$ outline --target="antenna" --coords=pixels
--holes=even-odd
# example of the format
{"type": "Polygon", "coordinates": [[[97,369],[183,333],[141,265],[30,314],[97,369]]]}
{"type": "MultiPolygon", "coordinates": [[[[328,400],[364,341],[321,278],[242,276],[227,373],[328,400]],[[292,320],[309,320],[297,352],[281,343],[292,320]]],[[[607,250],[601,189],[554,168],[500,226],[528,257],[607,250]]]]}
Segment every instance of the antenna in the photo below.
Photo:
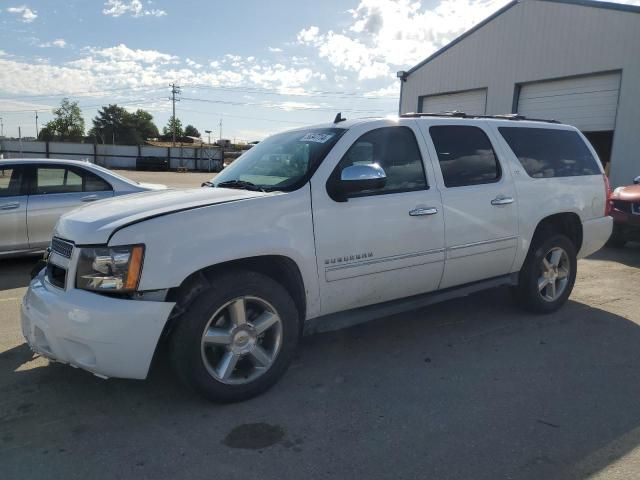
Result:
{"type": "Polygon", "coordinates": [[[343,121],[346,121],[346,118],[343,118],[341,114],[341,112],[339,112],[336,116],[333,123],[335,124],[339,123],[343,121]]]}

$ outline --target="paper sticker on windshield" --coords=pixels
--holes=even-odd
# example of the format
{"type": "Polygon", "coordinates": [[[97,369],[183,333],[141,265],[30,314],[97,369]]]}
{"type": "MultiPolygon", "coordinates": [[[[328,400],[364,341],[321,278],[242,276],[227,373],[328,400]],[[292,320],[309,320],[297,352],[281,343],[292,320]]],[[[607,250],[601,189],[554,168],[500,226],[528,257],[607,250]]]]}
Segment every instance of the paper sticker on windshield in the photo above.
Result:
{"type": "Polygon", "coordinates": [[[303,141],[319,143],[325,143],[336,134],[330,133],[307,133],[298,141],[303,141]]]}

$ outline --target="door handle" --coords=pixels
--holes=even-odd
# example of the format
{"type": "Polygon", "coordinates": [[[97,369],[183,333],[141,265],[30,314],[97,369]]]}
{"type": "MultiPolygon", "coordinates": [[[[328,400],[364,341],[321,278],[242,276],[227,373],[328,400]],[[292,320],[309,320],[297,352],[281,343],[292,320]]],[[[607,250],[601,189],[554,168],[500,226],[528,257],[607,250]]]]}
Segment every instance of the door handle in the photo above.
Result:
{"type": "Polygon", "coordinates": [[[514,202],[514,198],[502,195],[499,195],[491,201],[491,205],[498,206],[511,204],[514,202]]]}
{"type": "Polygon", "coordinates": [[[409,211],[409,215],[412,216],[421,216],[434,215],[438,213],[438,212],[437,208],[433,207],[417,207],[409,211]]]}
{"type": "Polygon", "coordinates": [[[11,202],[13,203],[8,203],[0,205],[0,210],[11,210],[19,208],[20,204],[19,202],[11,202]]]}
{"type": "Polygon", "coordinates": [[[90,202],[98,200],[98,196],[96,195],[91,195],[83,197],[81,199],[82,202],[90,202]]]}

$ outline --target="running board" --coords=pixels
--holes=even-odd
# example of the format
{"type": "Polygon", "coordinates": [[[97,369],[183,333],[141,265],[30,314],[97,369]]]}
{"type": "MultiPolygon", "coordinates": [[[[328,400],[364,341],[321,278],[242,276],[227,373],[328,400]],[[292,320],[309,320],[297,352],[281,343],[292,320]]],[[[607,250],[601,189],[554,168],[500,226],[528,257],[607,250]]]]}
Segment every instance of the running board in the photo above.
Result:
{"type": "Polygon", "coordinates": [[[408,311],[415,310],[426,306],[469,295],[484,290],[504,286],[513,286],[518,284],[518,273],[506,275],[424,294],[377,304],[353,309],[313,318],[306,321],[303,330],[303,335],[333,331],[408,311]]]}

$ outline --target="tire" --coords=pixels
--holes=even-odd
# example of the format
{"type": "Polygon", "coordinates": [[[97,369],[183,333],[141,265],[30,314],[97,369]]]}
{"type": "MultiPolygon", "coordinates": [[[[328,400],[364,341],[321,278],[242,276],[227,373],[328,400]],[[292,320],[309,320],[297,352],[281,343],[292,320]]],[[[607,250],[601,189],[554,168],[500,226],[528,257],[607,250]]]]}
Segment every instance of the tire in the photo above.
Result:
{"type": "Polygon", "coordinates": [[[574,244],[564,235],[551,233],[534,240],[519,276],[519,283],[514,292],[517,301],[520,306],[529,311],[542,314],[552,313],[560,308],[567,300],[571,293],[575,282],[577,267],[576,250],[574,244]],[[553,264],[559,254],[560,259],[555,270],[547,267],[553,264]]]}
{"type": "Polygon", "coordinates": [[[267,276],[249,271],[239,271],[217,276],[210,287],[203,291],[180,318],[170,340],[170,357],[173,368],[184,383],[211,401],[225,403],[246,400],[265,391],[277,382],[287,369],[293,357],[299,337],[300,327],[299,315],[295,303],[285,288],[267,276]]]}

